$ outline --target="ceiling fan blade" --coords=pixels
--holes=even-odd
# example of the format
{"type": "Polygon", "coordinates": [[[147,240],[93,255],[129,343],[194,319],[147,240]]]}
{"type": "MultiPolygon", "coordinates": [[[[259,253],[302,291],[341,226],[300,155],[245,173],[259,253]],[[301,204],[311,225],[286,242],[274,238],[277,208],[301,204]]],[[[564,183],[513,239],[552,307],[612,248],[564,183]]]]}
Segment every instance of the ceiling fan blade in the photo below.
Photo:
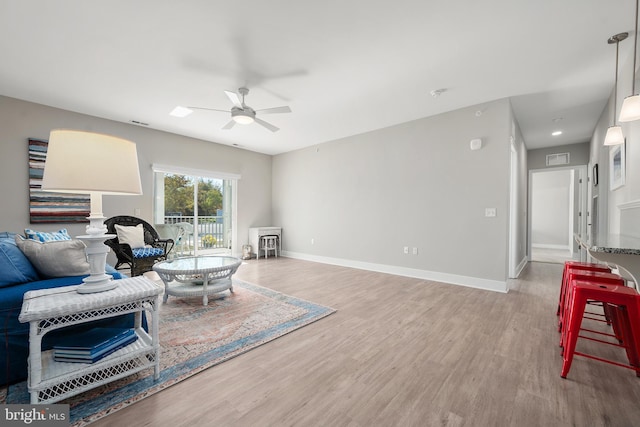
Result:
{"type": "Polygon", "coordinates": [[[258,110],[255,111],[261,114],[265,114],[284,113],[289,113],[293,110],[288,106],[283,106],[279,107],[276,107],[258,110]]]}
{"type": "Polygon", "coordinates": [[[272,132],[276,132],[280,129],[279,128],[267,122],[256,117],[255,119],[254,117],[255,122],[272,131],[272,132]]]}
{"type": "Polygon", "coordinates": [[[195,107],[191,106],[186,108],[193,109],[202,110],[213,111],[229,113],[231,111],[227,110],[223,110],[210,108],[200,107],[195,107]]]}
{"type": "Polygon", "coordinates": [[[221,128],[224,130],[228,130],[234,127],[236,123],[234,120],[230,120],[224,127],[221,128]]]}
{"type": "Polygon", "coordinates": [[[242,108],[242,105],[237,93],[225,90],[224,92],[232,103],[236,106],[240,108],[242,108]]]}

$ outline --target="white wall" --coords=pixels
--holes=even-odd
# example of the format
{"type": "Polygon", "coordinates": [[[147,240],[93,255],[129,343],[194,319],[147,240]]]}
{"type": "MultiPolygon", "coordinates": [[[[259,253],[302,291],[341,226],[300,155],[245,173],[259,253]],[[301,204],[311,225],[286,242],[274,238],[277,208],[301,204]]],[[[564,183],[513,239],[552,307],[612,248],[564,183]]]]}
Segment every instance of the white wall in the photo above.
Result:
{"type": "Polygon", "coordinates": [[[275,156],[273,163],[273,225],[283,226],[284,249],[291,256],[506,291],[508,234],[511,113],[508,99],[482,105],[484,112],[480,117],[474,115],[478,108],[471,107],[275,156]],[[483,149],[470,151],[469,140],[479,137],[483,139],[483,149]],[[403,254],[403,246],[417,247],[418,255],[403,254]],[[485,208],[497,208],[497,217],[485,218],[485,208]]]}
{"type": "Polygon", "coordinates": [[[573,195],[571,190],[573,178],[572,170],[558,170],[532,173],[531,215],[532,245],[536,247],[547,248],[569,249],[570,231],[571,200],[573,195]]]}
{"type": "MultiPolygon", "coordinates": [[[[232,173],[241,175],[238,185],[238,242],[236,255],[240,255],[241,245],[248,241],[248,228],[257,225],[269,224],[271,220],[271,156],[256,153],[218,144],[103,119],[0,96],[0,168],[3,178],[0,182],[0,195],[3,201],[0,231],[22,232],[25,227],[29,227],[28,170],[28,137],[48,139],[50,129],[67,128],[111,134],[136,142],[138,153],[143,191],[142,196],[103,196],[103,210],[105,217],[120,215],[134,215],[134,210],[139,208],[141,217],[153,224],[153,175],[150,164],[161,164],[205,170],[232,173]]],[[[84,234],[84,225],[61,224],[49,225],[36,224],[30,227],[46,231],[67,227],[72,235],[84,234]]],[[[113,173],[118,174],[118,167],[114,164],[113,173]]]]}

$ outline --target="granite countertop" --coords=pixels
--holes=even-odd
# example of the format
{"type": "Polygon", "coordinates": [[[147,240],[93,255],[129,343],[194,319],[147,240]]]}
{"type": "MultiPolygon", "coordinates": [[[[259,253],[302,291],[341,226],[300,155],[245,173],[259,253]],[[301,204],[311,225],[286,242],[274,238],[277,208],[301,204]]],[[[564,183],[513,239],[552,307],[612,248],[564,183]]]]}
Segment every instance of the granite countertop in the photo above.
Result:
{"type": "Polygon", "coordinates": [[[575,237],[579,244],[588,248],[592,252],[596,252],[616,254],[636,255],[640,255],[640,238],[628,235],[618,234],[599,235],[596,240],[590,247],[585,240],[576,234],[575,237]]]}

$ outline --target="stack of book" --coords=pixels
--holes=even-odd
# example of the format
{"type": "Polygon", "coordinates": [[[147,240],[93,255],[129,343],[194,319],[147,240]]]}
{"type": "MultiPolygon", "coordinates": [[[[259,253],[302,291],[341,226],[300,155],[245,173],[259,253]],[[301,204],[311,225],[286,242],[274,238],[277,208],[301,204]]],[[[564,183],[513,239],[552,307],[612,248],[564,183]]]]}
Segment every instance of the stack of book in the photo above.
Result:
{"type": "Polygon", "coordinates": [[[93,363],[126,346],[136,341],[138,337],[133,329],[123,328],[95,328],[85,332],[64,337],[59,340],[53,347],[53,352],[54,360],[58,362],[93,363]]]}

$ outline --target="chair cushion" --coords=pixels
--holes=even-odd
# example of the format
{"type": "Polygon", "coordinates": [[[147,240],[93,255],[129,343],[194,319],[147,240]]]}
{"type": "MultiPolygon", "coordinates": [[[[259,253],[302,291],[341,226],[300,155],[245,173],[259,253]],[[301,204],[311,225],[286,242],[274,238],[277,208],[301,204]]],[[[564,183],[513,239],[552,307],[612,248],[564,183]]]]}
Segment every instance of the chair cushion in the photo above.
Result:
{"type": "Polygon", "coordinates": [[[144,238],[144,229],[142,223],[135,226],[122,226],[115,223],[115,228],[118,238],[119,244],[128,244],[132,249],[137,248],[144,248],[146,244],[144,238]]]}
{"type": "Polygon", "coordinates": [[[29,239],[25,239],[21,236],[16,236],[15,241],[17,245],[30,261],[41,276],[49,278],[54,277],[76,276],[90,274],[90,266],[87,260],[85,251],[86,245],[78,239],[43,242],[29,239]]]}
{"type": "Polygon", "coordinates": [[[0,241],[0,288],[12,285],[40,280],[38,274],[31,263],[21,250],[17,246],[13,238],[2,238],[0,241]]]}
{"type": "Polygon", "coordinates": [[[66,240],[72,240],[68,233],[67,229],[62,229],[56,232],[45,232],[37,231],[30,229],[24,229],[26,238],[43,242],[55,241],[66,240]]]}
{"type": "Polygon", "coordinates": [[[144,247],[142,248],[133,248],[132,250],[134,258],[143,258],[155,256],[160,256],[164,255],[164,250],[160,248],[148,247],[144,247]]]}

